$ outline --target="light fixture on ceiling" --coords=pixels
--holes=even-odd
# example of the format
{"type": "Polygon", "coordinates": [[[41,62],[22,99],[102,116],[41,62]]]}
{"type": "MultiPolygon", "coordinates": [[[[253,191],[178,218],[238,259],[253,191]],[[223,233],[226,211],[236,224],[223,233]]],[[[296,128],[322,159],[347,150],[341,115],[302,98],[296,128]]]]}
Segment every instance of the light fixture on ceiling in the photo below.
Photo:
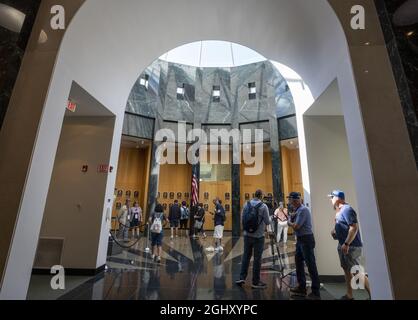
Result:
{"type": "Polygon", "coordinates": [[[48,41],[48,37],[45,31],[43,30],[42,29],[39,35],[38,42],[39,44],[43,44],[47,42],[48,41]]]}
{"type": "Polygon", "coordinates": [[[293,145],[295,143],[292,141],[290,141],[290,144],[293,145]]]}
{"type": "Polygon", "coordinates": [[[411,31],[406,34],[409,38],[410,37],[413,36],[415,33],[415,31],[411,31]]]}
{"type": "Polygon", "coordinates": [[[10,6],[0,3],[0,25],[5,28],[13,32],[20,33],[24,23],[26,16],[25,14],[18,10],[10,6]]]}

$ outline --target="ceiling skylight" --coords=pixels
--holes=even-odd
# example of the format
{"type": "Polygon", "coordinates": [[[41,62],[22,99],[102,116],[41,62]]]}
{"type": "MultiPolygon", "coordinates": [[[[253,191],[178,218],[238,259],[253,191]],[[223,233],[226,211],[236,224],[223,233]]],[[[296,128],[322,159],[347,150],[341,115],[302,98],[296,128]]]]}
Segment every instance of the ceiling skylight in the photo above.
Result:
{"type": "Polygon", "coordinates": [[[200,41],[187,44],[174,49],[161,56],[160,59],[165,61],[198,67],[234,67],[268,60],[253,50],[241,45],[224,41],[200,41]]]}

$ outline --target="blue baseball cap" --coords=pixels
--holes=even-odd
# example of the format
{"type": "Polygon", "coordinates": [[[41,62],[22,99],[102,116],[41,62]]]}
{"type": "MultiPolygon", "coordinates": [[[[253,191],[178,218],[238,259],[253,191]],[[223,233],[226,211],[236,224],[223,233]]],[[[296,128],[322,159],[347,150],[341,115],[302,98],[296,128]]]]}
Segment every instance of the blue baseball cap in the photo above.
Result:
{"type": "Polygon", "coordinates": [[[292,199],[297,199],[295,200],[301,199],[301,194],[298,192],[291,192],[287,198],[292,199]]]}
{"type": "Polygon", "coordinates": [[[335,190],[331,192],[332,193],[327,196],[331,198],[333,197],[337,197],[343,200],[345,200],[345,193],[343,191],[339,190],[335,190]]]}

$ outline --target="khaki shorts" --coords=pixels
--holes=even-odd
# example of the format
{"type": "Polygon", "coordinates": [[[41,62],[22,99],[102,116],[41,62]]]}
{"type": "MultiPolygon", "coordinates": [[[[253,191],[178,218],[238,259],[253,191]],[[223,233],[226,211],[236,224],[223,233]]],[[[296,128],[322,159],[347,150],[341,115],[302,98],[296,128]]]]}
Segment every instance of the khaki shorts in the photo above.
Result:
{"type": "Polygon", "coordinates": [[[224,226],[220,225],[216,226],[215,227],[213,237],[216,239],[222,239],[223,237],[224,226]]]}
{"type": "Polygon", "coordinates": [[[341,266],[345,271],[350,272],[351,272],[352,267],[361,265],[360,260],[360,258],[362,254],[362,247],[349,247],[349,251],[347,255],[346,255],[342,252],[341,245],[340,246],[339,244],[337,249],[340,261],[341,266]]]}

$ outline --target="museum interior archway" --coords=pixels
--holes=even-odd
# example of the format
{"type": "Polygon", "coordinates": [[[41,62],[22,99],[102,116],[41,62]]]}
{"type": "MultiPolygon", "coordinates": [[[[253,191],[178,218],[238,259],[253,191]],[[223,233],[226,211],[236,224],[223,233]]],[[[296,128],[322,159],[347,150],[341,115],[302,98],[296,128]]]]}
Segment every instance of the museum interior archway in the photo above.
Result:
{"type": "MultiPolygon", "coordinates": [[[[116,116],[109,164],[117,166],[126,105],[132,88],[140,73],[157,57],[175,47],[201,39],[219,39],[244,45],[281,64],[281,73],[288,83],[296,104],[300,147],[309,145],[308,136],[315,128],[316,118],[305,128],[303,118],[304,114],[314,101],[329,101],[332,91],[338,89],[341,106],[338,116],[343,115],[348,148],[350,152],[357,203],[360,212],[368,212],[362,218],[368,271],[374,287],[374,297],[391,299],[393,295],[389,269],[376,199],[366,140],[346,37],[338,19],[328,1],[279,1],[267,0],[261,3],[249,1],[204,1],[167,3],[163,1],[135,1],[87,0],[75,16],[64,37],[57,60],[45,107],[31,164],[31,173],[28,177],[16,227],[16,234],[25,234],[13,240],[3,276],[2,294],[12,297],[25,297],[42,220],[64,113],[57,105],[63,105],[68,99],[73,80],[116,116]],[[302,89],[305,83],[310,90],[310,94],[300,95],[295,92],[302,89]],[[184,4],[188,6],[187,13],[180,9],[184,4]],[[25,228],[31,220],[31,229],[25,228]]],[[[111,205],[108,200],[113,199],[116,174],[110,174],[106,182],[106,195],[102,202],[102,223],[96,251],[91,253],[96,259],[90,268],[99,268],[105,264],[108,233],[106,213],[111,205]]],[[[308,155],[300,152],[306,200],[316,186],[312,183],[308,155]]],[[[313,117],[324,115],[319,107],[306,116],[313,117]]],[[[314,198],[311,202],[314,210],[314,198]]]]}

